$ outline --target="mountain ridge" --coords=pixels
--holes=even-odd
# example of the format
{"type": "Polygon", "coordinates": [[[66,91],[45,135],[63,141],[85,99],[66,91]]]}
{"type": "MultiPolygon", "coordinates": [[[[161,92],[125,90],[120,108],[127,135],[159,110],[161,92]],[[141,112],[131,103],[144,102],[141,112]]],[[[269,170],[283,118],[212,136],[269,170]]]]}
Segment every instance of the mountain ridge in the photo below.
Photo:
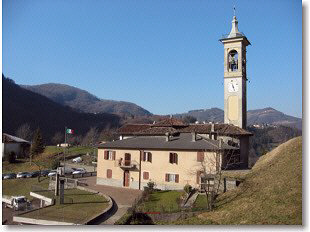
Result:
{"type": "Polygon", "coordinates": [[[47,97],[60,104],[69,106],[77,110],[88,113],[111,113],[121,115],[132,116],[139,116],[152,115],[150,112],[139,106],[133,103],[125,101],[119,101],[107,99],[101,99],[85,90],[72,86],[66,84],[52,83],[45,83],[47,84],[33,85],[19,85],[22,87],[33,92],[40,94],[47,97]]]}
{"type": "MultiPolygon", "coordinates": [[[[265,124],[278,125],[282,125],[297,128],[301,130],[302,128],[302,119],[294,116],[287,115],[271,107],[264,107],[266,108],[251,110],[247,111],[247,116],[248,126],[253,125],[261,125],[265,124]]],[[[174,114],[175,117],[182,118],[186,116],[190,116],[194,117],[199,121],[214,122],[223,123],[224,119],[224,112],[222,109],[216,108],[205,109],[191,110],[186,113],[174,114]]]]}

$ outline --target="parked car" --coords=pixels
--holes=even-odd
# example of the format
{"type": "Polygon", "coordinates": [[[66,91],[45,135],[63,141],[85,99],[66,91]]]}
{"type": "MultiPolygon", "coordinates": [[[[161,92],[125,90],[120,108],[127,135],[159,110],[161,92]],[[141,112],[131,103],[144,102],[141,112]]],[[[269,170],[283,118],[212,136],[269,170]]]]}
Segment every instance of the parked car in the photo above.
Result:
{"type": "Polygon", "coordinates": [[[52,171],[48,173],[48,177],[55,176],[56,176],[57,172],[56,170],[52,170],[52,171]]]}
{"type": "Polygon", "coordinates": [[[41,172],[41,176],[48,176],[48,175],[50,172],[50,170],[42,170],[41,172]]]}
{"type": "Polygon", "coordinates": [[[82,162],[82,158],[81,157],[78,157],[71,160],[73,161],[71,162],[78,163],[82,162]]]}
{"type": "Polygon", "coordinates": [[[71,173],[74,174],[81,174],[86,173],[86,170],[83,168],[76,168],[76,170],[71,173]]]}
{"type": "Polygon", "coordinates": [[[16,178],[27,178],[27,175],[30,173],[26,172],[19,172],[16,176],[16,178]]]}
{"type": "Polygon", "coordinates": [[[38,176],[40,172],[38,171],[33,171],[35,172],[31,172],[26,175],[26,179],[27,178],[37,177],[38,176]]]}
{"type": "Polygon", "coordinates": [[[16,174],[14,173],[10,173],[8,174],[3,174],[3,179],[15,179],[16,178],[16,174]]]}

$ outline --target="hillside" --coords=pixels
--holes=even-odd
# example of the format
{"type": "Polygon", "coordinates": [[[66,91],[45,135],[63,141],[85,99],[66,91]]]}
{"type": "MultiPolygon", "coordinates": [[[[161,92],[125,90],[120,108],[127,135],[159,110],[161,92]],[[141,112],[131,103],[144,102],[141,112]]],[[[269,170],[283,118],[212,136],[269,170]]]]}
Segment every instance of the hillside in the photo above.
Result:
{"type": "Polygon", "coordinates": [[[227,192],[218,198],[217,207],[213,212],[204,213],[198,216],[201,220],[217,224],[302,224],[302,137],[298,137],[290,140],[260,158],[248,175],[246,175],[245,180],[237,190],[227,192]]]}
{"type": "MultiPolygon", "coordinates": [[[[248,110],[247,115],[248,125],[252,125],[257,124],[261,125],[263,124],[282,125],[294,128],[302,129],[302,119],[295,117],[287,115],[277,110],[270,107],[254,110],[248,110]]],[[[188,115],[195,117],[199,121],[214,122],[218,122],[220,123],[224,121],[224,110],[217,108],[210,108],[212,109],[207,109],[193,110],[186,113],[176,114],[173,116],[181,118],[188,115]]]]}
{"type": "Polygon", "coordinates": [[[11,80],[2,76],[2,94],[3,100],[2,105],[3,119],[3,126],[2,131],[11,134],[15,134],[17,129],[24,123],[28,123],[33,131],[38,127],[40,127],[44,138],[49,142],[52,136],[57,132],[63,133],[65,126],[74,129],[77,135],[84,135],[90,128],[95,126],[99,129],[118,127],[120,122],[119,116],[105,113],[101,114],[80,113],[69,107],[63,106],[41,95],[25,89],[17,85],[11,80]]]}
{"type": "Polygon", "coordinates": [[[26,85],[22,85],[21,87],[47,97],[52,100],[60,104],[71,107],[80,111],[88,113],[110,113],[122,115],[127,115],[140,116],[151,115],[150,112],[137,105],[133,103],[123,101],[119,101],[109,100],[100,99],[86,91],[78,88],[62,84],[50,83],[48,84],[36,85],[30,86],[26,85]]]}

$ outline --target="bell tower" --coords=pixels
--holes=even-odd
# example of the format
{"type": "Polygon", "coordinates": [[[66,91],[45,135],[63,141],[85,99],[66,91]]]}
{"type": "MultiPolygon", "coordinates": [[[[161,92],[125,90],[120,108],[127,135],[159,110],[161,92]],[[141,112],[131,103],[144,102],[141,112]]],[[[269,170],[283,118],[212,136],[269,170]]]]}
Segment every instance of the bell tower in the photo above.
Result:
{"type": "Polygon", "coordinates": [[[246,89],[246,84],[247,80],[246,71],[246,47],[251,44],[243,33],[239,32],[238,27],[238,20],[234,14],[232,22],[232,27],[231,32],[227,35],[223,36],[220,40],[224,46],[224,123],[231,124],[235,125],[241,128],[246,129],[247,123],[247,112],[246,89]]]}

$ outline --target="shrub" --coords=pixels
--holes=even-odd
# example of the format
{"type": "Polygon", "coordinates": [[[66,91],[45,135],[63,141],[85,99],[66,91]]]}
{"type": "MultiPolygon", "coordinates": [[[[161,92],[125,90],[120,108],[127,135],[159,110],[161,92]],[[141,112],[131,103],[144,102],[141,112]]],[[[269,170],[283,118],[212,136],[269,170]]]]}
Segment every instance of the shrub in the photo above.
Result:
{"type": "Polygon", "coordinates": [[[192,186],[188,184],[187,183],[184,187],[184,191],[188,194],[192,191],[192,186]]]}
{"type": "Polygon", "coordinates": [[[7,159],[9,163],[15,163],[16,161],[16,154],[14,152],[10,152],[7,159]]]}
{"type": "Polygon", "coordinates": [[[153,181],[149,181],[147,184],[148,190],[149,192],[153,192],[156,186],[156,183],[153,181]]]}

